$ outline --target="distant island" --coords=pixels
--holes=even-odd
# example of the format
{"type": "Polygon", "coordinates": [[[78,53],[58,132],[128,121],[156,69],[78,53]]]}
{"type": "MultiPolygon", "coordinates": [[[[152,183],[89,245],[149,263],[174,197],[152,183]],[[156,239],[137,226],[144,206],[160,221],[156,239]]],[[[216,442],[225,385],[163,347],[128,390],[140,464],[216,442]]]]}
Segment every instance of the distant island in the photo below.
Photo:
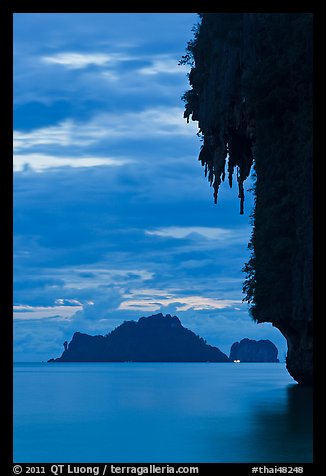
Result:
{"type": "Polygon", "coordinates": [[[70,343],[64,342],[65,350],[59,358],[49,360],[48,362],[230,362],[230,358],[216,347],[207,344],[204,339],[182,325],[178,317],[169,314],[165,316],[161,313],[147,317],[142,317],[137,321],[126,321],[105,336],[100,335],[92,336],[84,333],[76,332],[70,343]]]}
{"type": "Polygon", "coordinates": [[[276,346],[269,340],[261,340],[257,341],[246,338],[232,344],[229,357],[231,361],[250,362],[279,362],[278,355],[278,350],[276,346]]]}

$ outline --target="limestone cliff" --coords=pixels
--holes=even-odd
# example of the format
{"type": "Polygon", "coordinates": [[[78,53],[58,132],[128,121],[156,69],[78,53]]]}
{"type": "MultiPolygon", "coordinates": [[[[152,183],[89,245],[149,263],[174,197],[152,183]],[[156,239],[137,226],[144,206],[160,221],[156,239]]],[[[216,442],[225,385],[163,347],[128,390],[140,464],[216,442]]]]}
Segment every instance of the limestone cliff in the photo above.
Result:
{"type": "Polygon", "coordinates": [[[245,300],[250,303],[252,316],[258,322],[270,322],[284,334],[288,342],[287,363],[288,372],[300,383],[311,384],[313,375],[312,290],[312,13],[205,13],[200,15],[200,21],[195,30],[194,39],[188,42],[187,53],[180,61],[192,65],[189,75],[191,89],[184,94],[185,118],[197,121],[203,141],[199,156],[217,202],[219,186],[227,171],[230,187],[236,169],[240,203],[240,214],[244,213],[244,183],[254,165],[255,188],[255,209],[252,217],[253,231],[250,243],[251,257],[244,267],[246,278],[244,285],[245,300]]]}

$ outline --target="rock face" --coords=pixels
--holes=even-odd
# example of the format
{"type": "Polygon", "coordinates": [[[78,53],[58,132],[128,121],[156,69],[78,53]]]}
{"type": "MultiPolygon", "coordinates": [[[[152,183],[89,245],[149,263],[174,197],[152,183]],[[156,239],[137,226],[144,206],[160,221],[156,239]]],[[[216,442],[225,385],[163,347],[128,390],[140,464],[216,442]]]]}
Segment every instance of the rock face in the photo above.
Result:
{"type": "Polygon", "coordinates": [[[249,245],[251,257],[244,267],[246,278],[243,289],[253,318],[256,322],[271,322],[287,339],[288,349],[286,363],[289,372],[300,384],[313,384],[313,320],[312,277],[313,273],[312,234],[312,139],[313,135],[312,118],[313,89],[312,52],[312,13],[203,13],[193,40],[188,43],[187,52],[182,61],[191,65],[189,80],[192,89],[184,93],[186,119],[198,121],[203,141],[199,157],[217,201],[220,182],[227,176],[231,187],[233,174],[236,169],[240,204],[240,213],[244,213],[244,183],[254,165],[254,185],[255,207],[252,218],[253,230],[249,245]]]}
{"type": "Polygon", "coordinates": [[[176,316],[158,314],[148,317],[143,317],[137,321],[126,321],[106,336],[92,336],[77,332],[74,335],[72,340],[65,349],[61,357],[56,359],[50,359],[49,362],[124,362],[128,361],[139,362],[229,362],[228,357],[217,348],[209,345],[203,339],[184,327],[176,316]]]}
{"type": "Polygon", "coordinates": [[[232,344],[229,357],[231,361],[238,360],[242,362],[279,362],[278,355],[278,350],[276,346],[269,340],[261,340],[257,341],[246,338],[232,344]]]}

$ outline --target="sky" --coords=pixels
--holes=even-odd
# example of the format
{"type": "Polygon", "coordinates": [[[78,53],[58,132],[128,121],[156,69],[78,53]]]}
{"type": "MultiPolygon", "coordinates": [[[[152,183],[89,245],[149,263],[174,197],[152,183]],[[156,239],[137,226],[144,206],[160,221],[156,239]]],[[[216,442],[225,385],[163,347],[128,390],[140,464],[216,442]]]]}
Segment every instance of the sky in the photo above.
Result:
{"type": "Polygon", "coordinates": [[[223,183],[216,206],[198,156],[201,144],[196,121],[187,123],[183,116],[184,105],[181,97],[189,87],[187,75],[191,66],[178,64],[193,34],[192,29],[199,19],[195,13],[18,13],[14,17],[14,361],[44,361],[62,355],[64,341],[70,341],[75,331],[104,335],[125,321],[159,313],[177,315],[183,324],[229,355],[231,344],[244,338],[272,340],[278,347],[280,360],[284,360],[287,344],[279,331],[267,323],[255,324],[250,317],[248,304],[243,302],[242,284],[245,278],[242,268],[249,257],[248,242],[251,234],[250,215],[253,205],[251,178],[245,182],[245,215],[240,215],[236,188],[223,183]]]}

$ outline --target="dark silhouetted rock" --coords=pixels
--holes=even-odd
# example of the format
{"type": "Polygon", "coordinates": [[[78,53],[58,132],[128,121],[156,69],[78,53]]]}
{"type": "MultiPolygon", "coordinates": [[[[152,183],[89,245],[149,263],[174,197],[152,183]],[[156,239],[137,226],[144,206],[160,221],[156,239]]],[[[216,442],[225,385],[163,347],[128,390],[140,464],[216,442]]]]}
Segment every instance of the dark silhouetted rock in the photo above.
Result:
{"type": "Polygon", "coordinates": [[[228,357],[217,348],[209,345],[200,337],[188,329],[183,327],[180,321],[176,316],[158,314],[148,317],[143,317],[137,321],[126,321],[111,332],[105,336],[91,336],[87,334],[76,332],[60,358],[48,360],[50,362],[124,362],[128,361],[139,362],[229,362],[228,357]]]}
{"type": "Polygon", "coordinates": [[[243,288],[253,319],[258,322],[269,322],[283,334],[287,341],[286,366],[291,376],[300,384],[311,385],[313,381],[313,143],[313,14],[308,12],[258,13],[242,12],[200,13],[200,22],[194,29],[194,38],[188,42],[187,51],[181,62],[192,66],[188,76],[191,88],[183,96],[185,103],[184,117],[198,122],[202,142],[199,157],[217,203],[221,182],[227,177],[231,187],[236,174],[240,204],[240,213],[244,213],[244,185],[254,162],[255,166],[253,189],[255,204],[252,216],[253,230],[249,245],[251,255],[244,267],[246,277],[243,288]]]}
{"type": "Polygon", "coordinates": [[[229,359],[233,361],[238,360],[242,362],[279,362],[278,355],[278,350],[276,346],[269,340],[261,340],[257,341],[246,338],[238,342],[233,343],[231,347],[229,359]]]}

